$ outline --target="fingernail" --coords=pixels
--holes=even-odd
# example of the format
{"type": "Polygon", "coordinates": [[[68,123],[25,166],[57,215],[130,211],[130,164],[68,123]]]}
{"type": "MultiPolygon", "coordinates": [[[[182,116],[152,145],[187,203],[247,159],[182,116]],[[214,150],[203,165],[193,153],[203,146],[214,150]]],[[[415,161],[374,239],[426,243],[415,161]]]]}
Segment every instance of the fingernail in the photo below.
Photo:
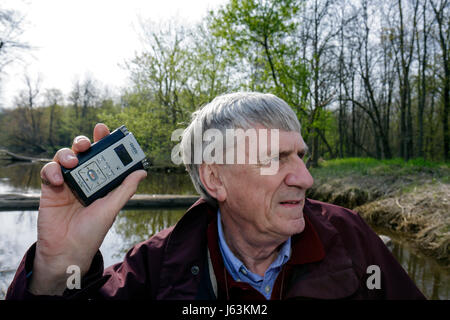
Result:
{"type": "Polygon", "coordinates": [[[84,140],[89,141],[86,137],[82,136],[80,138],[79,136],[76,140],[76,143],[80,142],[84,140]]]}
{"type": "Polygon", "coordinates": [[[76,158],[75,156],[71,154],[67,154],[66,156],[65,154],[65,159],[66,161],[70,161],[76,158]]]}
{"type": "Polygon", "coordinates": [[[56,184],[57,183],[61,182],[61,176],[59,174],[55,174],[53,177],[53,178],[56,184]]]}

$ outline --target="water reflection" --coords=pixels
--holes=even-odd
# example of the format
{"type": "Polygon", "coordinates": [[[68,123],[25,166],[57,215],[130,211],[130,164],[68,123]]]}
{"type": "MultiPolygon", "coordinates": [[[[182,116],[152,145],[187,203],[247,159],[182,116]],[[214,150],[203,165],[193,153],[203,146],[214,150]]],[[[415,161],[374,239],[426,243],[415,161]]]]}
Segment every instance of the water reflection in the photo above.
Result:
{"type": "Polygon", "coordinates": [[[0,162],[0,194],[15,193],[40,193],[40,183],[41,183],[39,174],[42,167],[42,163],[22,163],[18,162],[12,163],[0,162]]]}
{"type": "Polygon", "coordinates": [[[175,225],[184,213],[185,209],[180,210],[131,210],[121,211],[116,220],[112,231],[108,236],[108,243],[117,242],[112,250],[103,246],[102,251],[106,250],[112,254],[108,254],[112,260],[108,264],[105,260],[105,265],[109,265],[119,261],[122,261],[127,251],[133,246],[138,243],[146,240],[159,231],[169,227],[175,225]]]}
{"type": "Polygon", "coordinates": [[[36,232],[37,212],[29,211],[25,211],[21,212],[0,212],[0,288],[0,299],[3,299],[7,288],[12,280],[18,265],[22,257],[26,251],[36,240],[36,232]]]}
{"type": "Polygon", "coordinates": [[[187,172],[185,173],[173,173],[169,174],[162,172],[149,172],[146,179],[139,184],[137,192],[139,194],[172,194],[189,195],[193,195],[197,194],[189,176],[187,172]]]}
{"type": "MultiPolygon", "coordinates": [[[[393,241],[392,253],[407,272],[411,278],[426,297],[432,299],[446,300],[450,299],[450,272],[447,271],[435,261],[423,255],[405,240],[393,234],[389,234],[393,241]]],[[[385,231],[384,234],[389,233],[385,231]]]]}

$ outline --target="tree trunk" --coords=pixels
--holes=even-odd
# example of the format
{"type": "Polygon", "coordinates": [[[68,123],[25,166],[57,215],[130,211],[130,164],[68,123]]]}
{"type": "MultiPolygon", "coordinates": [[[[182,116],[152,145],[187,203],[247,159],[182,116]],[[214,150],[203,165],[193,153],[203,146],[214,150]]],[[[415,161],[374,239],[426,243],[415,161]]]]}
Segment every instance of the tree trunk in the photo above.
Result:
{"type": "Polygon", "coordinates": [[[49,127],[49,135],[48,140],[49,144],[53,149],[55,148],[53,140],[53,128],[54,116],[56,105],[57,104],[52,104],[50,108],[50,112],[49,127]]]}

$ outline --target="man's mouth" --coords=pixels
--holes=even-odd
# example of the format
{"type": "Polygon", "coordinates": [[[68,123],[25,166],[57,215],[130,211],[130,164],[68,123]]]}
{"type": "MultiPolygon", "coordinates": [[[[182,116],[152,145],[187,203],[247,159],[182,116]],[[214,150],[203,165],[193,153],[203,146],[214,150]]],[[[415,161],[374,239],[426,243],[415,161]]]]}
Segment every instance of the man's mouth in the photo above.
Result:
{"type": "Polygon", "coordinates": [[[284,207],[295,207],[299,206],[302,202],[302,200],[288,200],[284,201],[281,201],[280,204],[284,207]]]}

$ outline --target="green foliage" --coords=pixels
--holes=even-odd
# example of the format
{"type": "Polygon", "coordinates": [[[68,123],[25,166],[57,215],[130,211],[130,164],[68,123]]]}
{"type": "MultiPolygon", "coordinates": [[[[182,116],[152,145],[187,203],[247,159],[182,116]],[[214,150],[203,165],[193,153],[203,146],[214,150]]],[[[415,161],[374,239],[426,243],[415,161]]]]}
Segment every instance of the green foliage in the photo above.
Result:
{"type": "Polygon", "coordinates": [[[211,21],[210,26],[215,36],[224,40],[223,48],[236,60],[242,61],[243,72],[251,76],[244,85],[252,90],[274,93],[284,99],[293,106],[298,115],[305,115],[308,71],[303,61],[299,55],[301,51],[295,37],[299,22],[295,18],[300,6],[301,1],[295,0],[266,1],[261,0],[233,0],[211,15],[211,21]]]}
{"type": "Polygon", "coordinates": [[[343,177],[352,175],[367,176],[365,175],[376,176],[401,176],[421,174],[421,173],[430,175],[444,182],[448,182],[450,174],[450,162],[435,162],[422,159],[413,159],[406,161],[400,158],[381,160],[373,158],[341,158],[339,159],[325,160],[320,162],[320,168],[311,168],[311,173],[315,176],[323,178],[330,177],[343,177]]]}
{"type": "Polygon", "coordinates": [[[141,101],[139,94],[129,94],[123,99],[126,101],[127,107],[122,108],[121,112],[111,114],[107,112],[100,113],[99,117],[111,130],[116,128],[123,124],[133,133],[143,149],[153,164],[160,165],[170,165],[171,161],[170,157],[172,148],[176,144],[171,141],[171,133],[176,127],[172,122],[165,111],[164,107],[150,101],[141,101]]]}
{"type": "Polygon", "coordinates": [[[199,24],[194,31],[188,32],[184,29],[170,26],[163,30],[153,31],[147,34],[147,39],[149,50],[137,56],[127,64],[133,83],[132,89],[122,96],[124,107],[117,113],[102,112],[100,119],[112,128],[124,124],[133,132],[154,165],[172,165],[171,158],[171,151],[177,142],[171,141],[172,132],[176,129],[186,126],[192,112],[200,106],[212,100],[215,96],[228,90],[229,82],[229,77],[227,73],[227,63],[210,32],[203,26],[199,24]]]}
{"type": "Polygon", "coordinates": [[[120,108],[110,100],[108,101],[101,101],[98,106],[88,106],[85,112],[85,117],[76,118],[73,106],[65,106],[57,104],[49,106],[43,106],[31,109],[24,107],[8,110],[4,110],[0,118],[0,124],[5,128],[0,134],[0,145],[6,149],[24,154],[39,155],[50,157],[59,149],[65,147],[70,147],[74,138],[79,135],[83,135],[92,138],[92,132],[95,124],[102,121],[100,115],[104,113],[110,115],[117,113],[120,108]]]}

